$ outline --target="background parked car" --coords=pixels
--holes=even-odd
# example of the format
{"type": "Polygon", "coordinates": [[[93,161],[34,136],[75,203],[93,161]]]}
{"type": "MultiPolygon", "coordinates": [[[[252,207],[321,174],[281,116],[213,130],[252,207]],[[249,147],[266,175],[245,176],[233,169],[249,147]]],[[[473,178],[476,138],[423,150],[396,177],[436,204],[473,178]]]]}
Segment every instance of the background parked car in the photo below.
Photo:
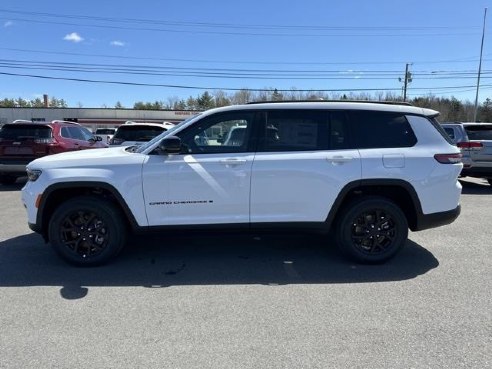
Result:
{"type": "Polygon", "coordinates": [[[125,145],[123,146],[139,145],[145,142],[149,141],[158,135],[167,130],[167,129],[164,125],[156,123],[148,123],[126,122],[126,123],[118,127],[113,137],[110,141],[110,145],[125,145]]]}
{"type": "Polygon", "coordinates": [[[16,121],[10,124],[5,124],[0,130],[0,184],[10,184],[15,182],[17,178],[26,175],[26,165],[34,159],[47,155],[76,150],[108,147],[100,139],[96,137],[86,128],[74,122],[58,121],[35,123],[28,121],[16,121]]]}
{"type": "Polygon", "coordinates": [[[95,136],[100,137],[102,141],[108,144],[113,137],[116,131],[116,128],[97,128],[94,134],[95,136]]]}
{"type": "Polygon", "coordinates": [[[492,123],[478,123],[446,122],[441,124],[444,129],[454,143],[461,149],[463,156],[463,161],[464,167],[460,175],[479,178],[485,178],[492,186],[492,123]]]}

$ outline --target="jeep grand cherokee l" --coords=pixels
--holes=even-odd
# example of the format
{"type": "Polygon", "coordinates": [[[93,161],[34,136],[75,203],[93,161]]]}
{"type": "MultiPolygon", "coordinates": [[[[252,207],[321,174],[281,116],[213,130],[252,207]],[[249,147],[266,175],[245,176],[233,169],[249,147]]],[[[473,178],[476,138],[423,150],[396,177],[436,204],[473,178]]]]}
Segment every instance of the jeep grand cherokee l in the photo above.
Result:
{"type": "Polygon", "coordinates": [[[178,125],[139,147],[114,147],[101,152],[89,151],[65,154],[38,159],[28,165],[28,181],[22,191],[22,199],[27,211],[28,223],[34,231],[41,233],[63,259],[76,265],[98,265],[115,257],[124,245],[128,232],[211,227],[218,230],[231,227],[242,229],[296,227],[326,231],[334,229],[337,244],[346,255],[360,262],[379,263],[393,257],[405,244],[409,228],[416,231],[451,223],[459,215],[461,187],[457,179],[462,167],[460,150],[453,145],[435,119],[436,111],[403,105],[345,102],[298,102],[250,104],[213,109],[178,125]],[[244,130],[240,141],[229,144],[218,137],[226,137],[234,126],[244,130]]]}

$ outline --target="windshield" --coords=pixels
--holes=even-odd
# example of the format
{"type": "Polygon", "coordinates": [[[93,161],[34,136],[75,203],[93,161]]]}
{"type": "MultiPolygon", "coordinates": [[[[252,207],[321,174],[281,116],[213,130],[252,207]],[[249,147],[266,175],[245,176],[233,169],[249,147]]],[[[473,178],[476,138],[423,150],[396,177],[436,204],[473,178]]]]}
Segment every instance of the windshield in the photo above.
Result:
{"type": "Polygon", "coordinates": [[[4,125],[0,131],[0,138],[8,140],[18,140],[40,138],[52,138],[52,129],[48,126],[32,124],[33,125],[23,124],[12,124],[10,125],[4,125]]]}
{"type": "Polygon", "coordinates": [[[492,140],[492,125],[477,125],[473,126],[465,126],[465,129],[470,140],[492,140]]]}
{"type": "Polygon", "coordinates": [[[158,142],[163,138],[168,135],[172,135],[175,131],[186,125],[192,121],[196,118],[201,115],[201,113],[197,113],[197,114],[191,117],[190,117],[171,128],[159,135],[155,137],[151,140],[139,146],[135,151],[135,152],[140,153],[144,152],[147,149],[152,146],[157,142],[158,142]]]}

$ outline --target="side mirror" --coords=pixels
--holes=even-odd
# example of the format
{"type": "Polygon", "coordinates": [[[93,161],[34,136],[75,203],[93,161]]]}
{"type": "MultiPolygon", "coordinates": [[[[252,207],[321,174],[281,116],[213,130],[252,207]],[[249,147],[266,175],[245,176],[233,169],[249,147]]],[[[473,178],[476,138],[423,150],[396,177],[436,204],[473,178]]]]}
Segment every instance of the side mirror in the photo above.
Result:
{"type": "Polygon", "coordinates": [[[179,154],[181,151],[181,147],[182,147],[180,138],[176,136],[171,136],[163,138],[159,144],[159,148],[161,152],[171,154],[179,154]]]}

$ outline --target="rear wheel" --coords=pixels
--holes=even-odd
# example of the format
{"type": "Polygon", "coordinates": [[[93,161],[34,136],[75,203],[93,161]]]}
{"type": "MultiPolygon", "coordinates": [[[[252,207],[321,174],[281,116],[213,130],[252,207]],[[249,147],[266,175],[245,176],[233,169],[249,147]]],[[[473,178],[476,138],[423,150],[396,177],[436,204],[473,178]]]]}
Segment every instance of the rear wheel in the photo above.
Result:
{"type": "Polygon", "coordinates": [[[126,238],[125,225],[120,210],[110,202],[89,196],[74,198],[66,201],[56,209],[50,221],[49,230],[50,243],[58,254],[69,263],[81,266],[94,266],[103,264],[116,256],[125,244],[126,238]]]}
{"type": "Polygon", "coordinates": [[[338,218],[337,227],[337,244],[346,255],[358,262],[367,263],[382,263],[393,257],[404,245],[408,236],[408,222],[402,210],[394,202],[382,197],[367,197],[353,201],[344,208],[338,218]]]}

